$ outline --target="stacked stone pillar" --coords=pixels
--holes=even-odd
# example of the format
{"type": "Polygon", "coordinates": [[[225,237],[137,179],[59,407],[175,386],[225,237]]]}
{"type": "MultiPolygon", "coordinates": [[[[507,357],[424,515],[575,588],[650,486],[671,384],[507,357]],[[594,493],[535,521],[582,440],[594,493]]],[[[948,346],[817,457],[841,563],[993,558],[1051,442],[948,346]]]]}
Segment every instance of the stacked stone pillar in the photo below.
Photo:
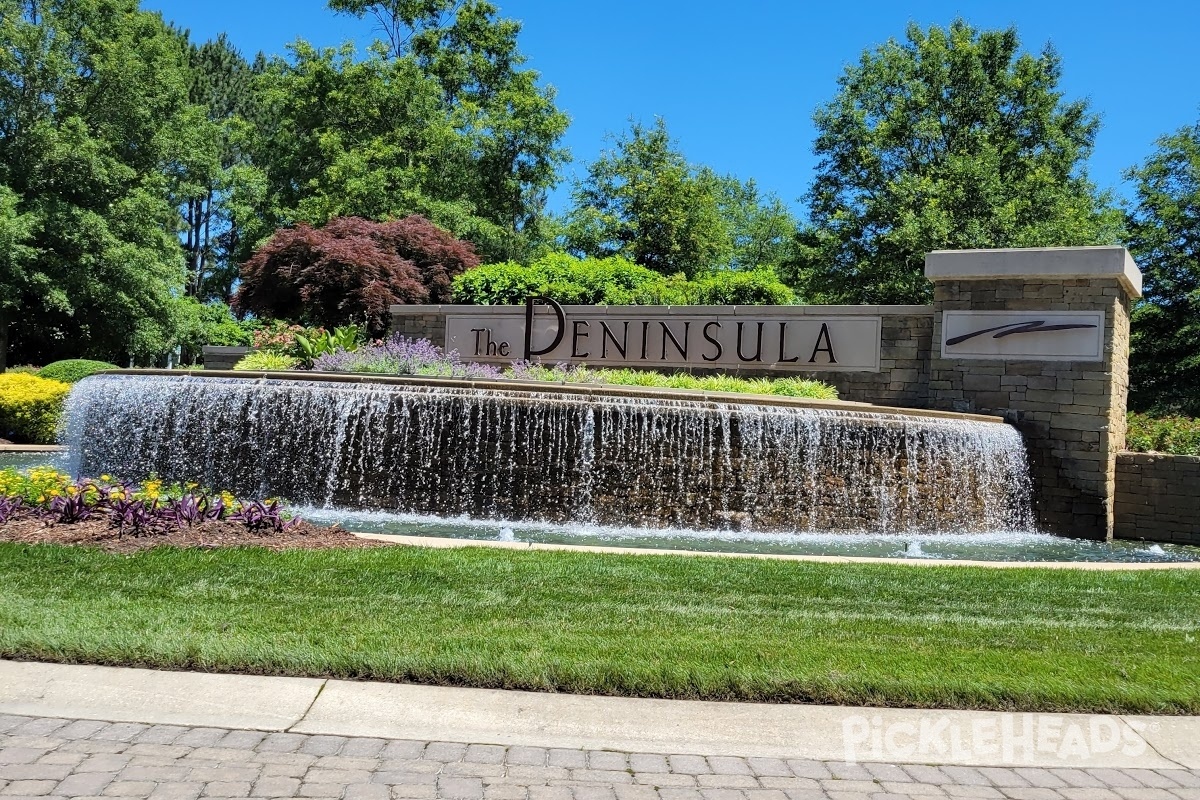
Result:
{"type": "Polygon", "coordinates": [[[939,251],[926,257],[926,274],[934,286],[934,326],[929,396],[933,408],[1003,415],[1026,435],[1033,474],[1036,512],[1042,527],[1052,532],[1092,539],[1112,538],[1116,456],[1124,448],[1128,386],[1129,318],[1131,302],[1141,294],[1141,275],[1128,252],[1120,247],[939,251]],[[1033,351],[1044,345],[1047,357],[1042,361],[1034,351],[1011,358],[946,357],[943,321],[947,311],[1036,312],[1103,312],[1102,351],[1097,359],[1067,360],[1051,357],[1057,333],[1013,337],[1012,341],[1029,342],[1033,351]]]}

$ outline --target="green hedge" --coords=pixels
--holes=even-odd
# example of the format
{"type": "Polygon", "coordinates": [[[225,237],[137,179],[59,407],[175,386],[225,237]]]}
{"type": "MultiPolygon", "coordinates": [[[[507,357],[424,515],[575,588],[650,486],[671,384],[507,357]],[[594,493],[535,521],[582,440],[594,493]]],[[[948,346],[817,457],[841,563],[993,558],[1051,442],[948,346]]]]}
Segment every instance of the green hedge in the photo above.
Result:
{"type": "Polygon", "coordinates": [[[1159,452],[1180,455],[1193,455],[1200,456],[1200,419],[1181,416],[1169,416],[1157,417],[1141,413],[1129,413],[1128,418],[1127,449],[1140,452],[1159,452]]]}
{"type": "Polygon", "coordinates": [[[117,365],[106,362],[83,359],[69,359],[54,362],[44,367],[37,373],[38,377],[68,383],[74,383],[102,371],[118,369],[117,365]]]}
{"type": "Polygon", "coordinates": [[[53,444],[57,438],[57,428],[64,402],[71,389],[71,384],[22,373],[0,373],[0,437],[10,438],[18,443],[37,444],[53,444]]]}
{"type": "Polygon", "coordinates": [[[781,305],[795,303],[794,293],[769,269],[761,269],[700,274],[690,281],[682,275],[666,276],[618,257],[602,259],[578,259],[567,254],[554,253],[526,265],[514,262],[481,265],[457,277],[453,285],[454,302],[481,305],[520,305],[531,295],[545,296],[564,304],[597,305],[781,305]]]}

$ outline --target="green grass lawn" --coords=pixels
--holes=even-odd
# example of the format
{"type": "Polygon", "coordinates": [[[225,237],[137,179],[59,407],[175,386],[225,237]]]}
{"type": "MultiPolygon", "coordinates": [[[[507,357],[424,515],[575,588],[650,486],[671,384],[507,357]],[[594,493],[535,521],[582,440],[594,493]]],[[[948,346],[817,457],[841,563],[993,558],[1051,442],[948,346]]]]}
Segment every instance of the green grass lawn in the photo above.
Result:
{"type": "Polygon", "coordinates": [[[0,657],[663,697],[1065,711],[1200,713],[1200,571],[1093,571],[835,564],[714,558],[398,547],[342,551],[160,550],[118,556],[91,549],[0,544],[0,657]]]}

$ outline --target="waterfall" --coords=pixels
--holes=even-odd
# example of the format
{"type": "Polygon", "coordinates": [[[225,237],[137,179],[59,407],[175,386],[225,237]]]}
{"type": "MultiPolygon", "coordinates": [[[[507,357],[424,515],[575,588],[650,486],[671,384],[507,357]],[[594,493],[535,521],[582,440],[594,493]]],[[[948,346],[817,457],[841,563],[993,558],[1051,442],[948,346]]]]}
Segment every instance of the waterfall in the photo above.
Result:
{"type": "Polygon", "coordinates": [[[1031,529],[1030,484],[1024,446],[1018,431],[1003,423],[891,413],[645,397],[634,392],[554,391],[340,381],[110,374],[89,377],[76,385],[67,402],[65,436],[76,475],[112,474],[135,480],[153,473],[168,481],[191,481],[245,495],[285,498],[297,503],[515,521],[706,529],[741,527],[762,531],[810,531],[955,533],[1031,529]]]}

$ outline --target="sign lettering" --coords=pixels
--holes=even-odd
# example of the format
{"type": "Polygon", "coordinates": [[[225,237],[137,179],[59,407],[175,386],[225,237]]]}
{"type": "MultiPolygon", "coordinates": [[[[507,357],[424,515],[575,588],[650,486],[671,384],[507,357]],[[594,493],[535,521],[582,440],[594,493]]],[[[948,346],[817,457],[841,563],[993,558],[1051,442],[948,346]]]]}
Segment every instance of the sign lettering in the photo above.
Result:
{"type": "Polygon", "coordinates": [[[447,349],[455,349],[466,360],[501,363],[522,359],[547,363],[584,363],[598,367],[692,367],[761,369],[791,372],[810,371],[880,371],[881,317],[848,313],[822,315],[804,307],[738,307],[562,306],[546,298],[531,298],[524,307],[457,307],[447,312],[447,349]]]}

